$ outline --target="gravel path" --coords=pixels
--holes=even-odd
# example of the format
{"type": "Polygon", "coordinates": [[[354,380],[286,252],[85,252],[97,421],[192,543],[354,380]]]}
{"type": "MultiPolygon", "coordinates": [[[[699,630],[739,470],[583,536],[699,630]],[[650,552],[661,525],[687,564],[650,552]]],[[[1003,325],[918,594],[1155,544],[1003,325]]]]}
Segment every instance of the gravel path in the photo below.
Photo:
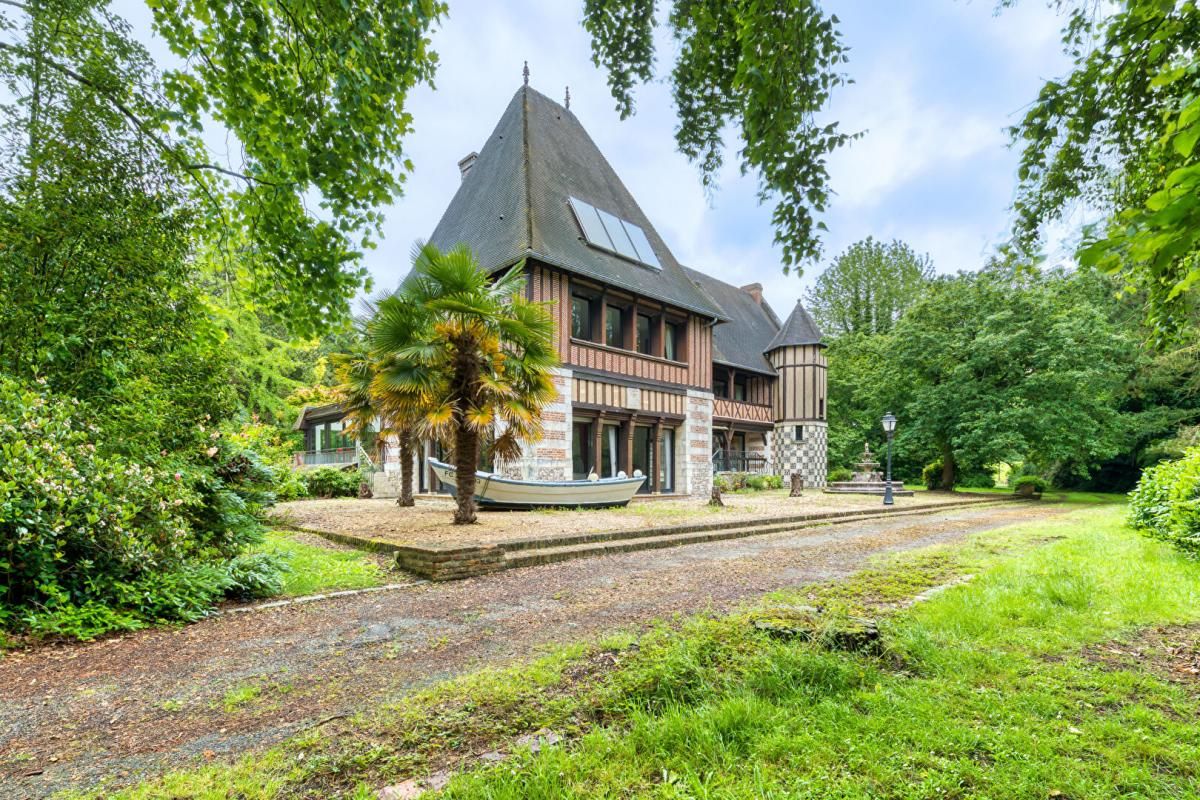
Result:
{"type": "Polygon", "coordinates": [[[1015,504],[857,523],[670,549],[614,555],[504,572],[480,578],[225,616],[176,630],[152,630],[91,644],[44,648],[0,660],[0,797],[43,797],[62,789],[92,787],[104,779],[118,786],[170,769],[269,744],[335,715],[343,715],[485,664],[499,664],[530,655],[546,644],[566,642],[680,613],[721,610],[774,589],[844,576],[860,568],[868,555],[953,540],[974,532],[1063,512],[1063,507],[1015,504]]]}

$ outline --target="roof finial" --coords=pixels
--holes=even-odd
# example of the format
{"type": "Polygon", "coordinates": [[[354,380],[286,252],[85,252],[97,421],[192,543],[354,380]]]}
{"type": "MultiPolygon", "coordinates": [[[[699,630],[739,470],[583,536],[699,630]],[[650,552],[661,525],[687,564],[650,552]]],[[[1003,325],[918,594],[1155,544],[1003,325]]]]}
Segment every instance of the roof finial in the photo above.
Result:
{"type": "Polygon", "coordinates": [[[528,86],[529,82],[530,72],[529,67],[527,59],[524,63],[523,72],[524,85],[528,86]]]}
{"type": "Polygon", "coordinates": [[[565,109],[568,110],[570,109],[570,98],[571,100],[569,86],[567,86],[565,92],[565,109]]]}

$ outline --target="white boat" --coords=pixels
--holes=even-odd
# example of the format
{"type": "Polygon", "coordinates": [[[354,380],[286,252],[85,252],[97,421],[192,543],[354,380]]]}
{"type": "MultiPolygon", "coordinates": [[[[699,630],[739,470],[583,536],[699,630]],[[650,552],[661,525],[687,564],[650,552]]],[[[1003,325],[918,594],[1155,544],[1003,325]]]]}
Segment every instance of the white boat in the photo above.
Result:
{"type": "MultiPolygon", "coordinates": [[[[597,508],[626,506],[645,480],[645,476],[605,478],[594,480],[548,481],[527,481],[504,478],[492,473],[476,471],[476,500],[482,509],[499,509],[514,510],[551,507],[560,508],[597,508]]],[[[430,458],[428,464],[453,496],[456,492],[456,471],[453,466],[430,458]]]]}

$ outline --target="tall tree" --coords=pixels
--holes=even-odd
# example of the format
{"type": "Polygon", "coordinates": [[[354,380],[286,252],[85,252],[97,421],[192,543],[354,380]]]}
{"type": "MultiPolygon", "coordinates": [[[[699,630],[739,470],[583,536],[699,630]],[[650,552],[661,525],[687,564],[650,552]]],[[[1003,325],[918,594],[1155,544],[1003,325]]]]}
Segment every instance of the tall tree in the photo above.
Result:
{"type": "Polygon", "coordinates": [[[401,143],[413,123],[404,108],[409,91],[431,79],[436,61],[428,42],[429,29],[445,13],[443,4],[429,0],[378,3],[354,0],[335,6],[313,0],[249,0],[232,4],[207,0],[150,1],[154,29],[180,58],[179,64],[160,71],[127,24],[104,0],[8,0],[0,6],[0,77],[12,98],[2,109],[4,161],[36,176],[43,144],[58,136],[88,136],[91,118],[118,118],[143,153],[145,174],[170,175],[188,194],[205,237],[224,247],[228,274],[240,280],[264,308],[304,335],[322,328],[330,315],[341,312],[366,279],[356,257],[378,237],[381,206],[395,199],[410,168],[401,143]],[[58,127],[56,109],[62,97],[86,97],[91,114],[73,131],[58,127]],[[233,140],[232,157],[218,158],[204,144],[205,125],[223,127],[233,140]]]}
{"type": "Polygon", "coordinates": [[[1078,276],[1059,272],[1040,274],[993,266],[985,271],[937,279],[901,319],[889,337],[886,396],[905,422],[899,436],[927,442],[943,460],[942,488],[953,488],[959,470],[1030,459],[1046,464],[1071,462],[1080,472],[1117,452],[1125,425],[1116,408],[1133,359],[1133,340],[1112,323],[1105,310],[1090,302],[1078,276]]]}
{"type": "Polygon", "coordinates": [[[904,311],[920,294],[933,275],[933,265],[928,255],[920,255],[900,240],[884,243],[869,237],[853,244],[835,259],[828,269],[819,276],[805,298],[807,306],[826,335],[860,334],[869,335],[889,332],[904,311]]]}
{"type": "Polygon", "coordinates": [[[384,413],[388,402],[422,410],[417,429],[421,435],[451,444],[456,475],[456,525],[476,522],[475,477],[482,441],[489,439],[493,455],[503,461],[519,457],[523,443],[541,438],[543,408],[557,396],[549,371],[559,363],[553,343],[553,320],[545,306],[525,299],[523,264],[518,264],[496,279],[482,269],[469,251],[462,247],[444,253],[428,244],[414,252],[414,269],[397,295],[382,302],[368,329],[373,377],[368,394],[384,413]]]}
{"type": "Polygon", "coordinates": [[[1185,328],[1192,318],[1192,301],[1188,297],[1200,280],[1200,74],[1200,7],[1192,0],[1126,0],[1112,7],[1086,2],[1073,2],[1064,31],[1064,48],[1074,62],[1074,70],[1063,78],[1048,81],[1022,121],[1012,129],[1012,137],[1023,146],[1019,176],[1021,181],[1015,206],[1017,243],[1033,250],[1044,225],[1081,203],[1108,212],[1108,222],[1088,230],[1079,254],[1080,260],[1123,275],[1132,286],[1145,294],[1149,319],[1163,342],[1185,328]]]}

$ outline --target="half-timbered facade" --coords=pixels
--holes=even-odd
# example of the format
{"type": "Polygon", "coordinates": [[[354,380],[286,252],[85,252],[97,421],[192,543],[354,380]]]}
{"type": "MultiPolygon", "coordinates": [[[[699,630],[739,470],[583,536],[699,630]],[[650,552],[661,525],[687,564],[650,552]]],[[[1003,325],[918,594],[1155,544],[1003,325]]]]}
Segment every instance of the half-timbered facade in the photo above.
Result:
{"type": "MultiPolygon", "coordinates": [[[[639,473],[648,476],[644,492],[706,496],[718,471],[802,472],[808,485],[824,485],[825,365],[820,333],[800,305],[782,323],[762,296],[761,285],[735,287],[680,263],[572,112],[526,85],[519,89],[483,146],[460,162],[461,184],[429,241],[444,250],[465,243],[486,269],[498,271],[525,260],[528,297],[547,303],[554,316],[556,344],[562,364],[555,377],[559,397],[544,414],[545,435],[516,462],[493,465],[512,477],[550,480],[639,473]]],[[[392,451],[376,488],[386,493],[398,468],[392,451]]],[[[424,462],[418,472],[422,490],[436,489],[424,462]]],[[[431,442],[423,447],[421,461],[438,452],[431,442]]]]}

